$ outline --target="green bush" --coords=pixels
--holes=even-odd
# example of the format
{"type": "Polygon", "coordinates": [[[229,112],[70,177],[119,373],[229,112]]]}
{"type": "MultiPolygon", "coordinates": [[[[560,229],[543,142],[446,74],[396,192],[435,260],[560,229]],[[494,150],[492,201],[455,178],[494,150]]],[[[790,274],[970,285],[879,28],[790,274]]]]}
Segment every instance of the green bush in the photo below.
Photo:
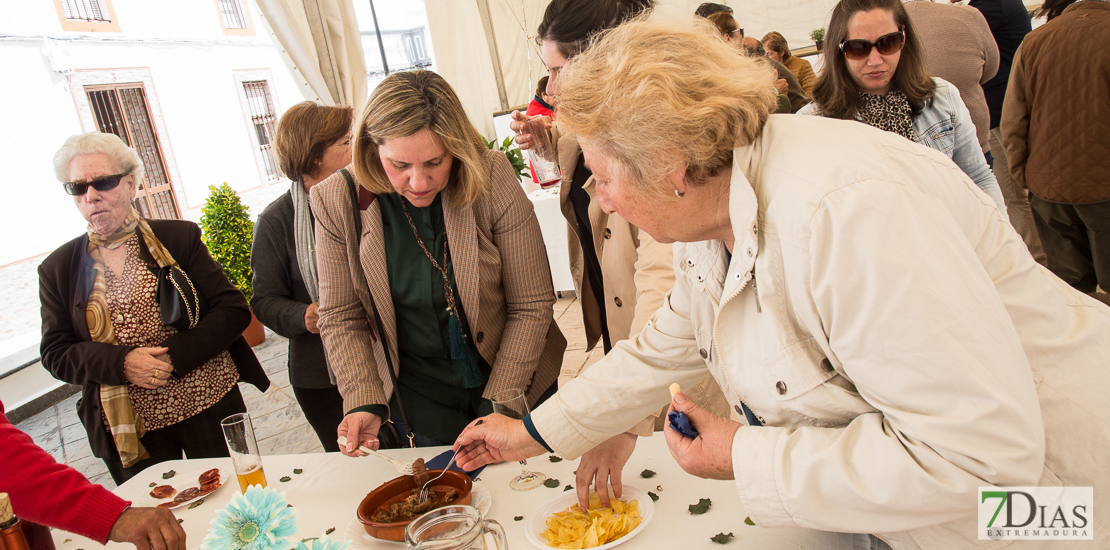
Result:
{"type": "Polygon", "coordinates": [[[826,31],[825,28],[814,29],[811,33],[811,38],[815,41],[824,41],[826,31]]]}
{"type": "Polygon", "coordinates": [[[512,136],[509,136],[499,145],[494,141],[483,139],[488,149],[495,150],[499,150],[505,153],[508,159],[517,173],[519,177],[526,178],[531,177],[527,162],[524,158],[523,152],[514,144],[512,136]]]}
{"type": "Polygon", "coordinates": [[[211,255],[223,268],[226,275],[232,284],[242,291],[249,301],[252,294],[252,276],[250,257],[254,224],[251,220],[246,207],[241,201],[237,193],[224,182],[219,188],[209,185],[210,195],[202,209],[200,224],[203,233],[202,240],[208,248],[211,255]]]}

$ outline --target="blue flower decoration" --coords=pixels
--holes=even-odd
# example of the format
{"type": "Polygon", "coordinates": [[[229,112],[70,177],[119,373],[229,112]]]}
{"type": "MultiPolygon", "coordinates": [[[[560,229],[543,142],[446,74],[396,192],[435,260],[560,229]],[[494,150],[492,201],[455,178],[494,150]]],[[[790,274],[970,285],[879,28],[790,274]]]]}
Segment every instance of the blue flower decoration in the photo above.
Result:
{"type": "Polygon", "coordinates": [[[289,507],[284,493],[279,493],[272,488],[262,488],[257,485],[251,485],[244,494],[233,496],[225,509],[217,511],[203,545],[209,550],[289,550],[293,548],[293,543],[286,539],[297,532],[296,523],[297,516],[295,508],[289,507]]]}
{"type": "Polygon", "coordinates": [[[348,540],[330,540],[326,535],[319,539],[313,539],[307,544],[303,541],[297,543],[295,550],[346,550],[352,542],[348,540]]]}

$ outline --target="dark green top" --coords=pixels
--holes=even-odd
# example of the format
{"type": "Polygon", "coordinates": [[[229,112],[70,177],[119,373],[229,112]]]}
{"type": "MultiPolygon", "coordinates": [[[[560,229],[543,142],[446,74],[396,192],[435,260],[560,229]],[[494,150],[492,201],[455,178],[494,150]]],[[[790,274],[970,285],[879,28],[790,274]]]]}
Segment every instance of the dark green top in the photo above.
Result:
{"type": "MultiPolygon", "coordinates": [[[[406,218],[403,201],[427,249],[442,267],[446,237],[440,193],[429,207],[417,208],[397,194],[380,194],[379,199],[388,277],[395,314],[398,343],[400,391],[413,432],[451,443],[469,422],[481,414],[492,412],[492,406],[480,399],[486,384],[472,389],[464,389],[462,364],[449,358],[448,313],[443,278],[423,252],[406,218]]],[[[446,267],[470,350],[487,380],[492,369],[474,347],[455,280],[452,260],[448,257],[446,267]]]]}

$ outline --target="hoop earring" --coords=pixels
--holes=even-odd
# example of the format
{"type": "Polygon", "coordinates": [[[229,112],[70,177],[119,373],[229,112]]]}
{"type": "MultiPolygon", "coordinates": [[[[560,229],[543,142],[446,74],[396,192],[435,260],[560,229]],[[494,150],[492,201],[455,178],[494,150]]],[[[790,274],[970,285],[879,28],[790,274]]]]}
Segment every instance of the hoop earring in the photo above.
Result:
{"type": "Polygon", "coordinates": [[[674,192],[675,196],[679,198],[683,198],[685,194],[684,192],[680,192],[676,187],[674,190],[674,192]]]}

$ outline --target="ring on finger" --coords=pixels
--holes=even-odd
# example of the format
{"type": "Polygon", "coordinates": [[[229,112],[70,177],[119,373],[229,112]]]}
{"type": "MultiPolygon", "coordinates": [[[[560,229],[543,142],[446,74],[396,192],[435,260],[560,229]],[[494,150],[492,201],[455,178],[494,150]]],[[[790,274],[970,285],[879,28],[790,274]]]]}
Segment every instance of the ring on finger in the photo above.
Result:
{"type": "Polygon", "coordinates": [[[152,385],[156,384],[158,380],[156,377],[152,376],[151,379],[150,384],[152,385]]]}

